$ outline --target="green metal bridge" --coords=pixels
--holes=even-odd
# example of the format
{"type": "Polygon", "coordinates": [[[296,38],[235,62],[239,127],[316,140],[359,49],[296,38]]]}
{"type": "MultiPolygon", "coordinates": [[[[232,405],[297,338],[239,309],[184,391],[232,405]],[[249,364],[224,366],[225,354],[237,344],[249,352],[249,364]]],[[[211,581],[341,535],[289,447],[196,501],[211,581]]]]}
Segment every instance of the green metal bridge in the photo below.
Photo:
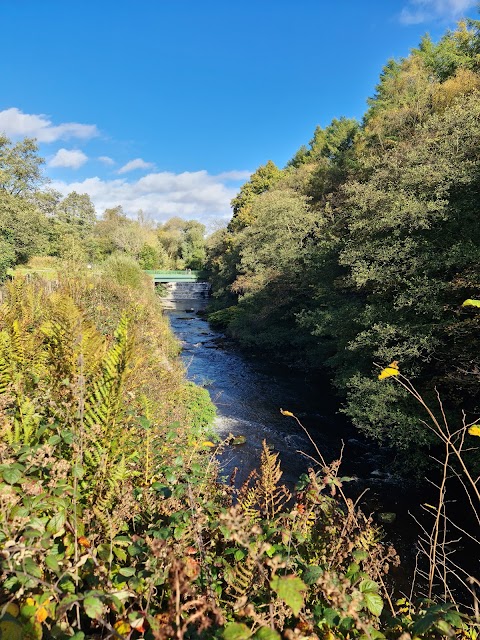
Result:
{"type": "Polygon", "coordinates": [[[160,283],[169,283],[173,282],[180,283],[192,283],[205,281],[206,279],[202,271],[184,270],[166,270],[162,271],[156,270],[146,270],[145,272],[153,278],[155,284],[160,283]]]}

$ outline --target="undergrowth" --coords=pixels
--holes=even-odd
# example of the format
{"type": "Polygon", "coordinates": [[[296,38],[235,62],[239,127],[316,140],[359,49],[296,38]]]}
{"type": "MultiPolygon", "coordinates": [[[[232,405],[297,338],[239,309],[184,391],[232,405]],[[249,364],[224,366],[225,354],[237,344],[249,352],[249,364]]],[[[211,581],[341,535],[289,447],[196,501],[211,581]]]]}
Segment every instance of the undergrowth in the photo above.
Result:
{"type": "Polygon", "coordinates": [[[175,355],[178,350],[159,308],[155,294],[147,289],[134,290],[96,275],[77,276],[48,293],[41,283],[14,281],[8,287],[0,312],[0,541],[2,576],[0,592],[0,638],[11,640],[114,638],[162,640],[172,638],[274,639],[435,637],[460,633],[466,623],[450,606],[425,600],[418,605],[397,604],[386,585],[386,575],[398,560],[395,550],[382,542],[382,531],[343,492],[338,462],[327,464],[320,455],[293,495],[282,484],[278,458],[264,442],[259,468],[240,489],[220,482],[210,427],[214,413],[204,390],[186,383],[175,355]]]}

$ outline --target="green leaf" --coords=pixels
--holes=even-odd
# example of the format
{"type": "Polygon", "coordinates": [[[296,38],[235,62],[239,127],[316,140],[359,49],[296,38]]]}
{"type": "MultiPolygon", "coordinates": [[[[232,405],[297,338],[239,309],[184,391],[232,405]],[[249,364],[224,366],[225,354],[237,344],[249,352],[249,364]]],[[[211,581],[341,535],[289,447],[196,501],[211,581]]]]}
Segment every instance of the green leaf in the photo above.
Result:
{"type": "Polygon", "coordinates": [[[80,479],[82,479],[84,475],[85,471],[83,466],[77,463],[75,464],[74,464],[72,469],[73,477],[80,479]]]}
{"type": "Polygon", "coordinates": [[[175,484],[177,480],[175,474],[170,470],[166,470],[164,474],[164,475],[166,479],[169,484],[175,484]]]}
{"type": "Polygon", "coordinates": [[[73,444],[74,439],[74,435],[71,431],[67,430],[66,430],[61,433],[61,436],[64,441],[67,445],[69,445],[73,444]]]}
{"type": "Polygon", "coordinates": [[[53,534],[53,537],[56,537],[64,533],[64,526],[66,519],[66,515],[64,511],[60,511],[53,516],[49,521],[47,525],[47,531],[53,534]]]}
{"type": "Polygon", "coordinates": [[[383,608],[383,603],[382,599],[378,593],[371,591],[365,591],[363,594],[364,599],[364,603],[367,608],[374,616],[378,617],[381,615],[383,608]]]}
{"type": "Polygon", "coordinates": [[[25,571],[29,576],[33,576],[37,578],[41,579],[43,578],[43,574],[41,569],[35,562],[32,558],[26,558],[24,563],[25,571]]]}
{"type": "Polygon", "coordinates": [[[127,560],[127,554],[124,549],[118,547],[114,547],[113,550],[114,555],[121,561],[124,562],[127,560]]]}
{"type": "Polygon", "coordinates": [[[22,476],[22,472],[16,467],[10,467],[5,469],[2,473],[4,481],[9,484],[12,485],[16,483],[20,480],[22,476]]]}
{"type": "Polygon", "coordinates": [[[144,416],[140,416],[139,420],[140,424],[143,428],[148,430],[149,429],[151,428],[151,422],[144,416]]]}
{"type": "Polygon", "coordinates": [[[17,576],[13,575],[4,580],[3,585],[4,590],[14,591],[19,584],[19,582],[17,576]]]}
{"type": "Polygon", "coordinates": [[[412,636],[422,635],[427,632],[430,628],[436,621],[436,615],[428,613],[414,623],[412,630],[412,636]]]}
{"type": "Polygon", "coordinates": [[[315,584],[319,577],[323,574],[323,570],[320,566],[314,565],[309,565],[302,574],[302,578],[306,585],[310,585],[315,584]]]}
{"type": "Polygon", "coordinates": [[[93,619],[97,619],[102,615],[104,607],[102,601],[97,597],[92,595],[85,598],[83,602],[84,609],[87,616],[93,619]]]}
{"type": "Polygon", "coordinates": [[[71,578],[69,576],[65,576],[60,579],[58,585],[62,591],[67,593],[74,594],[75,592],[75,585],[71,578]]]}
{"type": "Polygon", "coordinates": [[[251,632],[249,628],[244,624],[237,623],[233,622],[226,626],[223,632],[223,636],[224,640],[248,640],[251,636],[251,632]]]}
{"type": "Polygon", "coordinates": [[[359,589],[362,593],[367,591],[372,592],[378,592],[379,588],[378,584],[371,580],[367,579],[366,580],[362,580],[362,581],[359,586],[359,589]]]}
{"type": "Polygon", "coordinates": [[[356,563],[351,563],[348,568],[346,574],[346,578],[350,578],[360,571],[360,566],[356,563]]]}
{"type": "Polygon", "coordinates": [[[53,555],[47,555],[45,559],[45,563],[48,568],[55,572],[59,572],[60,568],[58,561],[57,556],[53,555]]]}
{"type": "Polygon", "coordinates": [[[371,626],[367,627],[368,635],[364,633],[361,637],[360,635],[360,640],[381,640],[385,639],[385,635],[381,632],[375,629],[371,626]]]}
{"type": "Polygon", "coordinates": [[[131,567],[124,567],[119,570],[119,572],[120,574],[126,577],[130,577],[134,575],[135,575],[135,568],[131,567]]]}
{"type": "Polygon", "coordinates": [[[361,549],[359,550],[354,550],[352,553],[353,558],[358,562],[365,560],[368,558],[368,554],[365,550],[361,549]]]}
{"type": "Polygon", "coordinates": [[[298,576],[292,575],[283,577],[276,576],[270,581],[270,586],[278,595],[293,611],[294,615],[298,615],[298,614],[303,606],[304,600],[303,592],[307,590],[307,586],[305,584],[298,576]]]}
{"type": "Polygon", "coordinates": [[[253,635],[254,640],[281,640],[281,636],[274,630],[268,627],[262,627],[253,635]]]}
{"type": "Polygon", "coordinates": [[[455,635],[453,631],[451,626],[444,620],[441,619],[436,621],[435,626],[442,634],[448,637],[453,637],[451,636],[455,635]]]}
{"type": "Polygon", "coordinates": [[[459,629],[462,628],[462,619],[458,613],[454,611],[450,611],[445,614],[444,619],[450,624],[455,627],[459,629]]]}

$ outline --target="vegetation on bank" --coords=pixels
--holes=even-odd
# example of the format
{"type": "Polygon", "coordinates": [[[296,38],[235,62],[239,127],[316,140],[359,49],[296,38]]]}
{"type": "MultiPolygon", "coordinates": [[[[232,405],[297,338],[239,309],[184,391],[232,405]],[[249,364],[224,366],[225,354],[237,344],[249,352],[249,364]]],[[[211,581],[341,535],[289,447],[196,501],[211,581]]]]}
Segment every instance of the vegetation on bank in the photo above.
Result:
{"type": "Polygon", "coordinates": [[[210,427],[212,414],[208,393],[184,381],[176,355],[177,348],[151,287],[120,284],[113,276],[81,271],[52,287],[40,281],[17,278],[7,285],[0,311],[0,504],[0,549],[2,576],[0,591],[0,638],[14,640],[115,638],[120,639],[223,638],[227,640],[297,638],[398,638],[402,633],[431,638],[475,629],[450,605],[435,605],[433,601],[396,602],[386,584],[390,568],[399,562],[394,550],[381,542],[381,530],[344,495],[338,462],[328,464],[321,456],[300,482],[293,497],[283,484],[277,456],[264,445],[258,469],[239,490],[220,481],[210,427]]]}
{"type": "Polygon", "coordinates": [[[374,364],[399,360],[404,372],[415,379],[429,403],[436,402],[436,388],[441,392],[446,411],[456,416],[462,407],[472,419],[480,413],[478,349],[480,318],[478,309],[462,307],[464,299],[480,297],[480,227],[478,219],[480,112],[480,22],[470,20],[447,32],[437,45],[426,36],[405,60],[387,62],[362,124],[342,117],[323,128],[317,127],[308,146],[302,146],[283,170],[269,162],[257,170],[232,202],[234,215],[226,230],[218,231],[210,238],[207,259],[214,295],[209,318],[249,348],[259,349],[296,367],[327,367],[344,402],[344,411],[364,433],[406,453],[402,460],[414,460],[412,467],[421,470],[426,450],[434,440],[406,391],[396,384],[379,387],[374,378],[374,364]]]}

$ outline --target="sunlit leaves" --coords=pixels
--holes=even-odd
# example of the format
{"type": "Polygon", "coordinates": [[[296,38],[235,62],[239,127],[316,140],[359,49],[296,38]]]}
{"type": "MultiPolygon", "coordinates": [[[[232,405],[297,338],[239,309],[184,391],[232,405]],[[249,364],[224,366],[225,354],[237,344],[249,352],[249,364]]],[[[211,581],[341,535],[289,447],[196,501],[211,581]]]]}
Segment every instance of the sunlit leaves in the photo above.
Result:
{"type": "Polygon", "coordinates": [[[381,380],[394,376],[398,376],[400,373],[397,361],[393,361],[392,363],[382,370],[378,376],[378,379],[381,380]]]}
{"type": "Polygon", "coordinates": [[[292,610],[295,615],[298,615],[304,603],[304,593],[307,589],[307,587],[303,581],[298,577],[293,575],[287,576],[276,576],[271,580],[270,585],[271,587],[277,594],[292,610]]]}

